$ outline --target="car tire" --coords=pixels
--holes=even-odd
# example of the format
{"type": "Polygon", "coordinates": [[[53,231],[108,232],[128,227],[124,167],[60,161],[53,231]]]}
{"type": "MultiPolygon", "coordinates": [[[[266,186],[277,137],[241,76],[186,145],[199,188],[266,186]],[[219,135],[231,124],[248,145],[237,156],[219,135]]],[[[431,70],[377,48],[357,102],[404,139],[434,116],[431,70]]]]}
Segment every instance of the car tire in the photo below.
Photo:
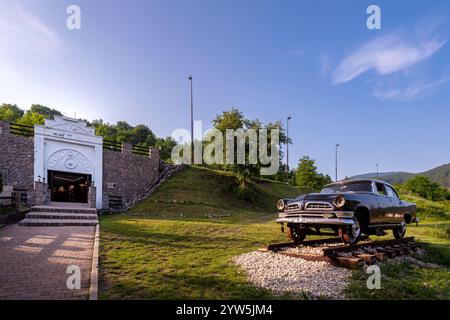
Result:
{"type": "Polygon", "coordinates": [[[393,234],[396,239],[400,239],[404,238],[404,237],[406,233],[406,223],[404,222],[402,222],[401,225],[393,229],[393,234]]]}
{"type": "Polygon", "coordinates": [[[301,226],[297,225],[288,225],[287,228],[287,233],[289,237],[294,243],[299,244],[305,239],[307,234],[307,230],[306,227],[301,226]]]}
{"type": "Polygon", "coordinates": [[[350,226],[343,226],[339,228],[339,235],[344,244],[351,244],[349,245],[355,244],[358,242],[361,236],[361,226],[359,220],[357,216],[355,216],[354,219],[354,224],[350,226]]]}

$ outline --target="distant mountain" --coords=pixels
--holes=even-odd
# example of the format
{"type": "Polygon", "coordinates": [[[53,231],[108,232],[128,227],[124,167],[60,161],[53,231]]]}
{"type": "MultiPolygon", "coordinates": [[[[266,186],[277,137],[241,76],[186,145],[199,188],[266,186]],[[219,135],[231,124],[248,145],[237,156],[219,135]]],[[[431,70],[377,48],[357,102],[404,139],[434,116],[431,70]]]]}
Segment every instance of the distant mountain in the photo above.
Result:
{"type": "MultiPolygon", "coordinates": [[[[418,175],[425,176],[445,187],[450,188],[450,163],[449,163],[424,172],[419,173],[397,172],[387,172],[379,173],[378,176],[381,179],[393,184],[403,183],[412,178],[418,175]]],[[[368,173],[364,174],[356,175],[349,178],[351,179],[356,179],[377,178],[377,173],[368,173]]]]}

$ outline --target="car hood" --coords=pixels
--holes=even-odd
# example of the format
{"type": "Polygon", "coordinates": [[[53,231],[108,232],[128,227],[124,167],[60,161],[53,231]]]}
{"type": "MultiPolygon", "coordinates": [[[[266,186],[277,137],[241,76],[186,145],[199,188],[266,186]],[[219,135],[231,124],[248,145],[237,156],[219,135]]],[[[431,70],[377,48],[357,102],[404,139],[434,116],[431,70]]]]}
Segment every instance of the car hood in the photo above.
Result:
{"type": "Polygon", "coordinates": [[[310,201],[322,201],[333,202],[337,195],[336,193],[327,193],[329,194],[321,193],[311,193],[309,194],[305,194],[291,200],[290,202],[294,202],[303,201],[305,202],[310,201]]]}

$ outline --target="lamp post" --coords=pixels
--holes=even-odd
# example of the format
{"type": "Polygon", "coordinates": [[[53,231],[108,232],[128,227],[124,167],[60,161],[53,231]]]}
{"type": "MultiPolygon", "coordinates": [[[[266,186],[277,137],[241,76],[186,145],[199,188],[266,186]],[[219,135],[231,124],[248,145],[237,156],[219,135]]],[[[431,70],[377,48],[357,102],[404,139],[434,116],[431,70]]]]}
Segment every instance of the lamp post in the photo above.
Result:
{"type": "Polygon", "coordinates": [[[191,74],[188,78],[190,81],[190,101],[190,110],[191,130],[191,164],[194,164],[194,137],[193,118],[193,78],[191,74]]]}
{"type": "Polygon", "coordinates": [[[376,164],[377,172],[376,170],[377,178],[378,180],[379,176],[379,164],[378,163],[376,164]]]}
{"type": "Polygon", "coordinates": [[[335,156],[335,181],[338,181],[338,147],[341,145],[337,144],[336,143],[335,156]]]}
{"type": "Polygon", "coordinates": [[[291,116],[288,116],[287,119],[287,135],[286,148],[287,166],[287,172],[286,176],[288,182],[289,180],[289,121],[291,118],[291,116]]]}

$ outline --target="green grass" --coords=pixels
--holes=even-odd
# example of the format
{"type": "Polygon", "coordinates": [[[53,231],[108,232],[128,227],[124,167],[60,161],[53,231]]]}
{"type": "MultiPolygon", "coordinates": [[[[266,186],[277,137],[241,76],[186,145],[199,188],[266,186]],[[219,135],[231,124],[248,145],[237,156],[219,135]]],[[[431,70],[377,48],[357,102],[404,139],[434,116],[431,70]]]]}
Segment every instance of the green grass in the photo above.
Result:
{"type": "Polygon", "coordinates": [[[408,229],[407,236],[414,236],[428,252],[424,255],[419,255],[413,254],[413,257],[421,261],[440,265],[442,267],[436,269],[419,266],[413,263],[390,260],[380,265],[381,275],[381,290],[367,290],[366,282],[368,275],[362,270],[358,270],[353,273],[351,283],[346,290],[347,297],[353,299],[443,299],[447,300],[450,299],[450,240],[449,236],[450,222],[443,222],[441,223],[431,223],[416,227],[411,225],[408,229]]]}
{"type": "MultiPolygon", "coordinates": [[[[265,180],[258,181],[255,194],[256,202],[249,202],[238,198],[233,188],[234,179],[230,174],[198,168],[188,168],[164,183],[156,193],[126,214],[101,217],[100,299],[253,299],[298,298],[291,295],[276,297],[266,290],[257,288],[245,281],[245,277],[233,263],[231,258],[242,253],[252,251],[269,243],[288,240],[273,220],[276,200],[282,197],[294,197],[309,190],[276,182],[265,180]]],[[[403,299],[407,298],[448,299],[449,269],[422,269],[408,263],[394,264],[382,264],[382,290],[371,291],[366,288],[367,275],[356,270],[346,294],[354,299],[403,299]]],[[[414,199],[425,217],[419,227],[409,226],[407,236],[413,235],[427,247],[428,253],[419,259],[450,267],[450,219],[443,220],[448,203],[435,203],[414,199]]],[[[385,238],[393,238],[390,233],[385,238]]]]}
{"type": "Polygon", "coordinates": [[[135,218],[128,216],[108,216],[101,219],[101,276],[100,297],[106,299],[265,299],[274,297],[267,291],[247,284],[245,278],[232,263],[232,257],[255,249],[273,241],[282,241],[284,238],[275,223],[248,223],[244,224],[201,221],[166,220],[147,218],[135,218]]]}
{"type": "Polygon", "coordinates": [[[411,202],[416,203],[417,207],[417,214],[420,219],[424,221],[446,221],[450,220],[450,201],[444,201],[436,202],[425,199],[417,196],[409,195],[403,195],[400,197],[404,200],[411,202]]]}
{"type": "MultiPolygon", "coordinates": [[[[382,275],[381,290],[368,290],[366,284],[368,275],[362,270],[355,271],[352,276],[352,280],[345,294],[350,298],[359,299],[450,299],[450,205],[449,201],[435,202],[411,195],[401,195],[402,199],[416,203],[417,207],[417,215],[421,220],[419,226],[409,225],[406,236],[414,236],[426,251],[425,255],[415,255],[414,257],[421,261],[441,265],[442,268],[434,269],[421,267],[409,262],[400,262],[389,260],[380,266],[382,275]]],[[[393,238],[390,233],[382,238],[393,238]]]]}
{"type": "Polygon", "coordinates": [[[255,189],[252,193],[253,201],[247,201],[239,198],[235,190],[235,178],[231,173],[211,170],[203,168],[188,167],[163,184],[156,194],[152,195],[148,200],[140,203],[131,209],[130,214],[142,216],[165,218],[175,218],[186,217],[198,219],[209,215],[215,217],[219,216],[226,217],[228,221],[244,221],[273,218],[277,200],[282,197],[295,197],[304,193],[310,192],[310,189],[302,187],[294,187],[283,183],[266,180],[261,180],[256,183],[255,189]]]}

